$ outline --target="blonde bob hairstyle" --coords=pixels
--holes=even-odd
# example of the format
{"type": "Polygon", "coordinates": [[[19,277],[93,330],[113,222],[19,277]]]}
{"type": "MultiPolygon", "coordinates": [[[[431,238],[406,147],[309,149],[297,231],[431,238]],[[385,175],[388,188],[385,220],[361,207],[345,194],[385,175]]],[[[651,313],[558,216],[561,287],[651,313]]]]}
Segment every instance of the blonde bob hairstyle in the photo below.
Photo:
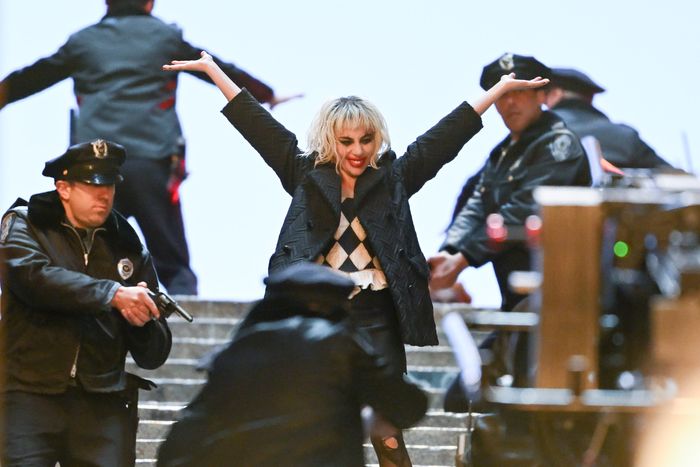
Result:
{"type": "Polygon", "coordinates": [[[315,152],[315,165],[330,163],[335,163],[336,172],[340,173],[340,161],[336,151],[336,142],[335,133],[337,129],[348,128],[362,128],[375,133],[375,138],[379,138],[377,153],[370,157],[370,167],[377,168],[378,157],[390,148],[390,141],[386,123],[383,116],[373,104],[356,96],[348,96],[335,99],[327,102],[322,106],[311,125],[308,134],[309,150],[304,154],[311,157],[315,152]]]}

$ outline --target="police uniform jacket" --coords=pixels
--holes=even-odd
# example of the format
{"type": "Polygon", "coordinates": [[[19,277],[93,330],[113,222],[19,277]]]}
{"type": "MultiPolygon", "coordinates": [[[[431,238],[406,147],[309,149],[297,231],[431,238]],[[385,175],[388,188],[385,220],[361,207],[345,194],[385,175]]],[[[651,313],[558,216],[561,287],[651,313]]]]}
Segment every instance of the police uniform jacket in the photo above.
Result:
{"type": "MultiPolygon", "coordinates": [[[[74,33],[57,52],[7,76],[8,92],[8,103],[27,97],[67,78],[73,78],[78,111],[72,121],[71,144],[103,138],[112,140],[124,146],[129,157],[159,159],[180,153],[182,149],[178,144],[182,133],[175,107],[178,73],[164,72],[161,67],[172,60],[197,60],[202,49],[184,40],[182,30],[136,8],[115,14],[109,14],[97,23],[74,33]]],[[[273,95],[272,89],[232,64],[214,58],[226,74],[237,82],[248,87],[260,101],[268,101],[273,95]]],[[[203,73],[191,73],[196,77],[211,82],[203,73]]]]}
{"type": "Polygon", "coordinates": [[[427,399],[420,389],[389,370],[384,360],[375,353],[368,336],[350,326],[347,319],[336,322],[313,316],[278,316],[273,303],[262,303],[268,310],[253,309],[251,316],[259,312],[267,320],[252,322],[249,318],[228,347],[215,357],[211,366],[208,383],[194,401],[184,410],[181,420],[175,424],[158,455],[158,466],[228,466],[235,458],[235,465],[263,467],[290,466],[322,466],[363,467],[363,433],[360,413],[363,405],[369,405],[398,427],[405,428],[417,422],[427,409],[427,399]]]}
{"type": "Polygon", "coordinates": [[[625,168],[649,168],[670,167],[669,163],[656,154],[654,150],[643,141],[636,130],[626,125],[611,122],[607,116],[591,105],[577,99],[566,99],[559,102],[552,110],[564,121],[568,128],[582,138],[586,136],[594,136],[599,142],[605,158],[614,165],[625,168]]]}
{"type": "Polygon", "coordinates": [[[502,294],[507,294],[507,276],[512,270],[529,269],[529,254],[523,245],[514,244],[499,248],[490,242],[486,232],[485,221],[488,214],[497,213],[502,215],[506,224],[523,225],[528,216],[538,211],[532,194],[535,188],[542,185],[571,185],[588,186],[591,182],[590,169],[584,152],[577,137],[565,127],[559,118],[550,112],[543,112],[539,119],[524,131],[519,140],[511,145],[510,135],[494,148],[481,171],[481,176],[472,195],[461,209],[448,229],[445,241],[441,248],[450,252],[461,252],[472,266],[477,267],[492,261],[502,294]]]}
{"type": "Polygon", "coordinates": [[[171,345],[171,335],[165,320],[151,321],[142,327],[131,326],[110,303],[119,285],[132,286],[143,280],[152,288],[157,287],[157,279],[150,256],[127,221],[115,212],[111,213],[104,225],[94,231],[94,242],[87,253],[79,238],[80,233],[64,220],[65,214],[56,191],[33,195],[28,204],[20,200],[4,215],[0,248],[2,288],[2,318],[0,322],[0,357],[5,364],[6,389],[48,394],[65,392],[67,386],[78,384],[90,392],[116,392],[126,388],[125,357],[129,350],[137,364],[143,368],[154,369],[166,361],[171,345]]]}
{"type": "MultiPolygon", "coordinates": [[[[481,129],[481,119],[465,101],[407,148],[405,155],[399,158],[390,150],[380,156],[377,169],[369,168],[358,178],[354,196],[358,216],[368,236],[369,243],[379,259],[387,279],[397,313],[403,342],[413,345],[432,345],[437,343],[432,306],[427,285],[429,270],[416,236],[408,201],[446,163],[453,159],[468,140],[481,129]]],[[[341,209],[341,181],[333,163],[314,167],[314,154],[303,157],[295,136],[281,125],[244,90],[223,109],[223,113],[260,154],[281,180],[283,187],[293,198],[280,232],[276,249],[269,262],[270,273],[300,261],[313,261],[329,247],[339,222],[341,209]]]]}

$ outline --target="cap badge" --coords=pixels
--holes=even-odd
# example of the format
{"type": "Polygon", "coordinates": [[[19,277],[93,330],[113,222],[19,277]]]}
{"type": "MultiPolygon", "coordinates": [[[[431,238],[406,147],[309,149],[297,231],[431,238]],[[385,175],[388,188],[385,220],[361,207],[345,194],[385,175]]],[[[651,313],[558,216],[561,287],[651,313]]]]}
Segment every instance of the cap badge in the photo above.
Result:
{"type": "Polygon", "coordinates": [[[512,70],[514,67],[514,63],[513,54],[511,53],[505,53],[499,60],[499,65],[503,70],[508,71],[512,70]]]}
{"type": "Polygon", "coordinates": [[[134,269],[133,264],[129,258],[124,258],[119,261],[117,267],[119,275],[123,280],[127,280],[133,275],[134,269]]]}
{"type": "Polygon", "coordinates": [[[106,142],[102,139],[98,139],[91,143],[93,150],[94,156],[99,159],[103,159],[107,157],[108,153],[108,147],[106,142]]]}

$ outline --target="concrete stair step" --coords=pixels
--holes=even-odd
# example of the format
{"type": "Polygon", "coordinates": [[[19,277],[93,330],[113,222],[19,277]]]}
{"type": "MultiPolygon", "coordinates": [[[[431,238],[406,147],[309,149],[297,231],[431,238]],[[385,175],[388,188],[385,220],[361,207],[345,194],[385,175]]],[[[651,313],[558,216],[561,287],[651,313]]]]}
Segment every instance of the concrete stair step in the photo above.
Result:
{"type": "MultiPolygon", "coordinates": [[[[176,403],[165,403],[157,401],[143,401],[139,403],[139,415],[141,422],[139,426],[139,437],[148,438],[156,438],[163,437],[167,430],[168,425],[180,417],[180,411],[185,408],[186,402],[176,403]]],[[[441,409],[432,409],[427,412],[425,416],[417,425],[421,427],[436,428],[464,428],[466,425],[467,414],[459,413],[446,412],[441,409]]]]}
{"type": "MultiPolygon", "coordinates": [[[[159,387],[147,392],[141,392],[141,398],[146,399],[160,401],[190,401],[198,394],[206,380],[204,379],[168,378],[151,378],[159,387]]],[[[443,404],[443,400],[445,389],[442,387],[434,387],[424,384],[421,389],[427,394],[430,408],[441,408],[443,404]]]]}
{"type": "MultiPolygon", "coordinates": [[[[196,347],[203,353],[207,353],[210,348],[224,346],[228,344],[235,331],[242,320],[237,318],[200,318],[191,323],[170,320],[169,325],[173,335],[173,351],[177,351],[175,344],[196,347]],[[220,320],[222,324],[215,323],[220,320]],[[197,321],[205,321],[200,323],[197,321]]],[[[439,342],[437,346],[406,346],[407,352],[411,351],[417,353],[425,352],[430,353],[447,351],[451,353],[451,348],[446,338],[442,332],[438,332],[438,338],[439,342]]],[[[483,333],[474,332],[475,341],[481,342],[483,333]]],[[[194,352],[189,354],[196,355],[194,352]]]]}
{"type": "MultiPolygon", "coordinates": [[[[459,435],[466,432],[466,428],[454,427],[427,427],[419,426],[404,431],[404,438],[407,445],[424,446],[433,446],[456,445],[456,441],[459,435]]],[[[159,424],[153,426],[159,429],[153,429],[145,430],[144,434],[153,432],[157,432],[158,436],[151,437],[147,436],[142,437],[140,431],[137,440],[137,445],[140,446],[139,453],[139,457],[156,457],[158,447],[170,431],[170,425],[159,424]]]]}
{"type": "MultiPolygon", "coordinates": [[[[454,441],[448,444],[444,445],[412,444],[406,441],[409,455],[414,466],[417,464],[439,467],[446,466],[454,466],[457,447],[457,442],[458,434],[455,434],[454,441]]],[[[365,462],[367,466],[374,465],[378,465],[377,457],[371,444],[364,444],[365,462]]]]}
{"type": "Polygon", "coordinates": [[[197,316],[194,321],[190,323],[181,319],[169,319],[168,323],[172,331],[173,337],[184,338],[190,338],[195,337],[220,339],[228,341],[233,333],[238,327],[242,321],[242,317],[219,317],[197,316]]]}
{"type": "MultiPolygon", "coordinates": [[[[459,434],[463,432],[456,429],[443,431],[440,438],[428,438],[416,431],[406,431],[404,435],[409,454],[414,465],[419,464],[438,466],[446,466],[453,465],[456,452],[456,444],[459,434]]],[[[155,461],[159,447],[163,440],[158,438],[143,438],[137,440],[136,454],[139,459],[155,461]]],[[[378,463],[372,444],[368,442],[363,445],[366,463],[370,465],[378,463]]]]}
{"type": "MultiPolygon", "coordinates": [[[[174,338],[181,339],[183,343],[194,341],[200,337],[205,344],[207,340],[215,341],[217,345],[223,344],[227,344],[235,331],[243,320],[240,318],[202,317],[198,317],[191,323],[178,319],[170,319],[168,323],[171,329],[174,338]]],[[[449,347],[449,343],[443,333],[439,329],[438,334],[439,346],[449,347]]],[[[418,349],[429,349],[436,346],[426,346],[424,347],[415,347],[418,349]]],[[[478,336],[485,333],[476,333],[478,336]]]]}
{"type": "MultiPolygon", "coordinates": [[[[199,359],[207,355],[220,350],[226,346],[231,340],[227,338],[216,338],[184,337],[173,335],[173,345],[170,354],[169,359],[199,359]]],[[[169,363],[167,361],[165,365],[169,363]]]]}
{"type": "MultiPolygon", "coordinates": [[[[144,371],[138,368],[133,361],[127,363],[127,370],[158,383],[157,381],[165,381],[167,385],[168,382],[178,380],[200,380],[203,384],[207,378],[207,372],[198,369],[200,359],[186,359],[170,358],[167,364],[156,370],[150,371],[144,371]]],[[[408,373],[411,378],[417,382],[427,384],[434,387],[445,387],[450,384],[457,374],[459,369],[455,366],[415,365],[409,363],[408,368],[408,373]]]]}
{"type": "MultiPolygon", "coordinates": [[[[173,347],[171,351],[170,357],[165,366],[169,365],[171,361],[178,361],[182,359],[199,359],[206,355],[219,350],[228,345],[229,339],[225,337],[206,337],[180,336],[173,332],[173,347]]],[[[450,345],[439,345],[435,346],[424,347],[406,346],[407,361],[409,365],[424,366],[446,366],[455,365],[455,360],[450,345]]]]}
{"type": "MultiPolygon", "coordinates": [[[[141,467],[156,467],[156,459],[148,458],[137,458],[136,462],[136,466],[141,467]]],[[[455,464],[454,458],[449,464],[434,465],[422,464],[418,464],[413,461],[413,467],[453,467],[455,464]]],[[[365,467],[380,467],[376,460],[376,458],[374,463],[365,463],[365,467]]]]}
{"type": "MultiPolygon", "coordinates": [[[[234,302],[230,301],[201,299],[196,297],[180,296],[173,296],[174,299],[195,318],[194,324],[198,321],[198,318],[209,317],[234,318],[243,318],[255,302],[234,302]]],[[[178,316],[176,319],[181,320],[178,316]]]]}

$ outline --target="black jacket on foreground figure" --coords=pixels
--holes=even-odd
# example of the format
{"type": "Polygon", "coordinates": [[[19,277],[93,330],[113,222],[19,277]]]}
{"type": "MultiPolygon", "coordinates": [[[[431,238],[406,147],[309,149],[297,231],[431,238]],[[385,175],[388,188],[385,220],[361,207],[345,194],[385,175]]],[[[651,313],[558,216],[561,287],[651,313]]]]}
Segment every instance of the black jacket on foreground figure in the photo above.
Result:
{"type": "Polygon", "coordinates": [[[177,422],[159,451],[158,467],[217,467],[238,466],[242,467],[315,466],[360,467],[364,465],[361,411],[363,405],[369,405],[397,427],[404,428],[416,423],[425,413],[428,401],[422,391],[391,371],[370,345],[369,337],[353,327],[338,309],[332,318],[313,311],[304,302],[266,298],[253,309],[229,346],[218,355],[211,366],[208,383],[193,402],[185,409],[181,420],[177,422]]]}
{"type": "Polygon", "coordinates": [[[149,254],[143,248],[137,235],[122,216],[112,212],[103,226],[95,230],[92,248],[86,254],[79,238],[79,232],[66,222],[64,210],[56,191],[33,195],[28,204],[20,200],[4,215],[0,240],[0,275],[2,287],[2,318],[0,322],[0,358],[5,366],[5,389],[45,394],[64,393],[74,377],[87,392],[116,392],[126,389],[125,356],[129,350],[139,366],[150,369],[160,366],[167,358],[171,345],[171,335],[164,317],[140,327],[131,326],[110,303],[119,285],[134,286],[142,280],[155,290],[158,283],[149,254]]]}
{"type": "Polygon", "coordinates": [[[530,270],[530,254],[524,244],[496,245],[487,236],[485,222],[488,215],[494,213],[502,215],[506,224],[522,226],[529,215],[537,213],[537,207],[533,195],[535,188],[544,185],[569,185],[588,186],[591,182],[590,170],[587,159],[578,139],[571,131],[567,129],[558,117],[550,112],[543,112],[539,119],[525,130],[518,141],[512,144],[510,135],[494,148],[481,172],[475,189],[466,200],[448,230],[442,249],[452,252],[461,252],[468,261],[470,266],[478,267],[492,261],[503,299],[503,309],[511,309],[520,298],[508,290],[507,282],[508,276],[513,270],[530,270]]]}
{"type": "MultiPolygon", "coordinates": [[[[378,169],[368,168],[357,180],[354,198],[358,216],[386,276],[397,313],[403,342],[412,345],[437,345],[432,303],[428,291],[429,269],[415,233],[408,200],[447,163],[455,157],[467,141],[481,129],[481,119],[465,101],[408,147],[406,153],[398,159],[391,149],[378,158],[378,169]]],[[[228,103],[222,112],[259,153],[280,179],[284,188],[293,198],[282,227],[276,249],[270,260],[269,273],[275,272],[295,262],[316,260],[330,245],[339,222],[341,205],[341,180],[333,164],[314,165],[314,154],[305,157],[298,147],[296,137],[279,123],[244,90],[228,103]]]]}

